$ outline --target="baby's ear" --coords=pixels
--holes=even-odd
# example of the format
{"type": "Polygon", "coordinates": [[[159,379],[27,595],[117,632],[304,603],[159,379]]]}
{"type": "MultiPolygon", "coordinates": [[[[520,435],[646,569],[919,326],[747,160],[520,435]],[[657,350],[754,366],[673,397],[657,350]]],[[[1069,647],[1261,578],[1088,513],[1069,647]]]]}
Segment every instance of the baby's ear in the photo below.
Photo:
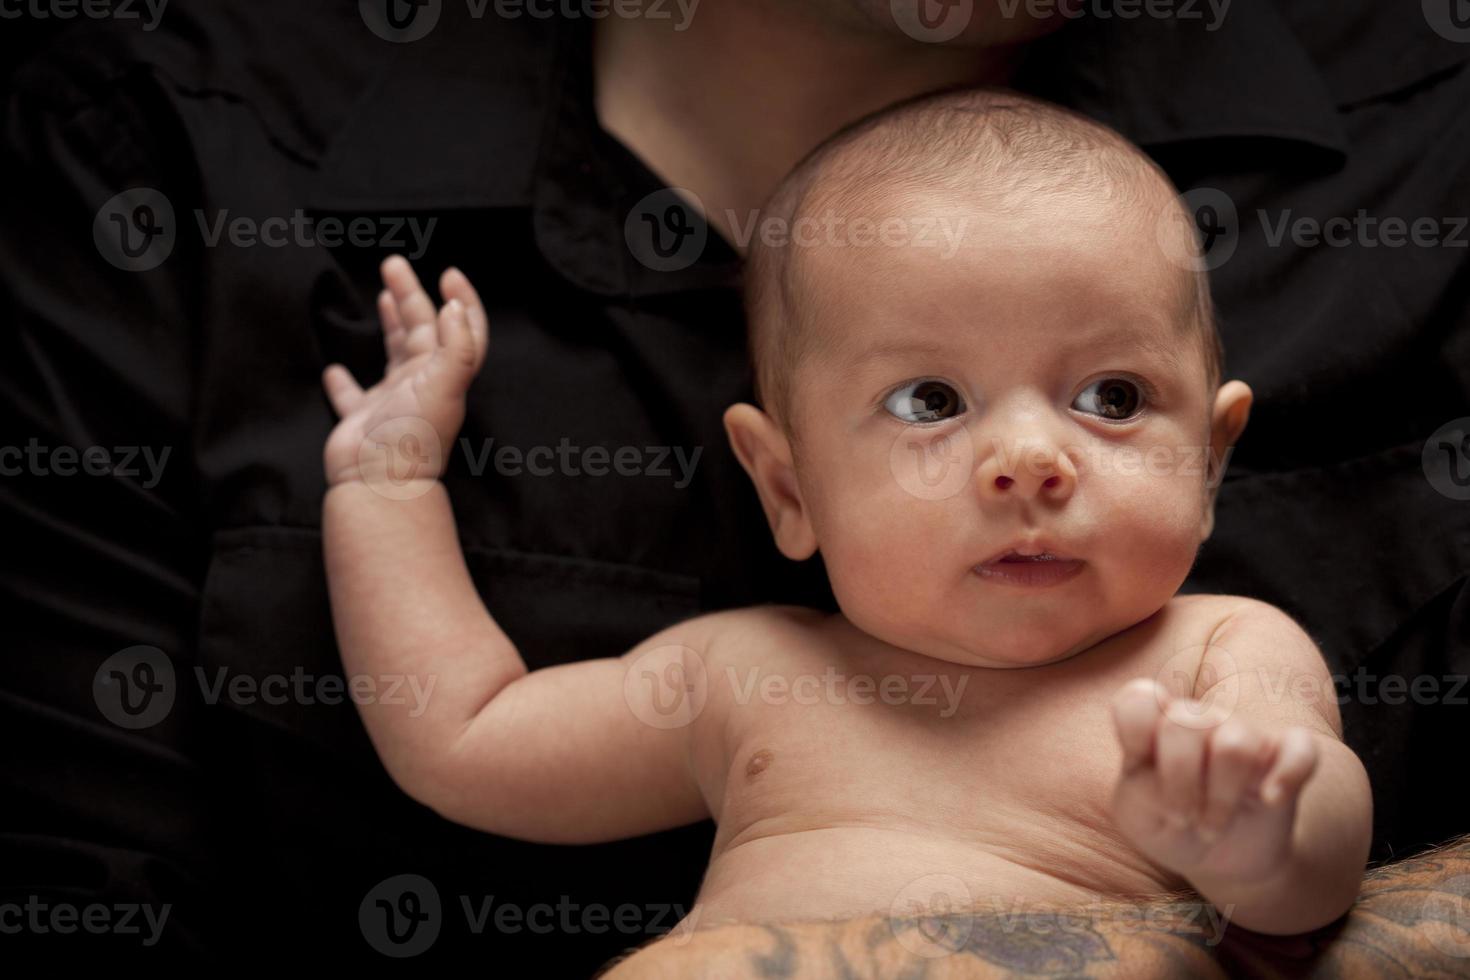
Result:
{"type": "Polygon", "coordinates": [[[723,417],[725,428],[734,453],[754,484],[778,548],[788,558],[799,561],[810,557],[817,549],[816,538],[803,502],[795,473],[790,443],[780,426],[764,411],[746,402],[729,406],[723,417]]]}
{"type": "Polygon", "coordinates": [[[1215,498],[1230,456],[1247,423],[1253,398],[1252,390],[1243,381],[1231,380],[1220,387],[1216,394],[1211,414],[1210,437],[1206,463],[1206,487],[1208,495],[1201,531],[1201,541],[1207,539],[1213,531],[1215,498]]]}

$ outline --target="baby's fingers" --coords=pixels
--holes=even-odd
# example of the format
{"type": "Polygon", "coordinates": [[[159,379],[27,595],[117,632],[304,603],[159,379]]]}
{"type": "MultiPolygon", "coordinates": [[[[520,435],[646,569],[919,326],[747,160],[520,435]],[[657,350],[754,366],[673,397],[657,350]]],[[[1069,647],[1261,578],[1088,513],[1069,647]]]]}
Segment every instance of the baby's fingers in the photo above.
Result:
{"type": "Polygon", "coordinates": [[[451,299],[440,312],[438,319],[438,347],[429,368],[436,379],[444,383],[451,394],[459,396],[467,390],[476,370],[477,358],[475,341],[464,306],[459,299],[451,299]]]}
{"type": "Polygon", "coordinates": [[[323,385],[330,402],[340,418],[349,414],[363,395],[363,391],[349,372],[343,365],[334,363],[326,368],[323,373],[323,385]]]}
{"type": "Polygon", "coordinates": [[[1274,762],[1262,781],[1260,794],[1263,802],[1269,806],[1293,799],[1315,770],[1318,762],[1318,749],[1312,734],[1304,728],[1290,728],[1281,735],[1274,762]]]}
{"type": "Polygon", "coordinates": [[[1123,771],[1127,774],[1151,762],[1153,757],[1155,733],[1163,707],[1170,697],[1157,682],[1144,678],[1132,680],[1122,687],[1114,697],[1112,705],[1114,721],[1124,756],[1123,771]]]}
{"type": "Polygon", "coordinates": [[[389,371],[406,358],[406,340],[407,332],[399,315],[397,304],[390,290],[385,288],[378,294],[377,307],[384,334],[384,345],[389,371]]]}
{"type": "Polygon", "coordinates": [[[467,321],[475,343],[477,369],[483,361],[488,345],[488,318],[478,294],[466,275],[456,267],[450,267],[441,275],[440,290],[446,300],[457,299],[464,305],[467,321]]]}
{"type": "Polygon", "coordinates": [[[1225,722],[1215,731],[1210,739],[1206,764],[1206,797],[1201,829],[1205,835],[1221,833],[1242,802],[1253,790],[1261,776],[1263,763],[1268,754],[1268,744],[1264,736],[1253,727],[1233,719],[1225,722]]]}
{"type": "Polygon", "coordinates": [[[409,357],[433,351],[436,345],[436,311],[432,300],[424,290],[408,261],[402,255],[393,255],[384,260],[381,267],[382,277],[396,304],[398,318],[405,329],[404,350],[409,357]]]}

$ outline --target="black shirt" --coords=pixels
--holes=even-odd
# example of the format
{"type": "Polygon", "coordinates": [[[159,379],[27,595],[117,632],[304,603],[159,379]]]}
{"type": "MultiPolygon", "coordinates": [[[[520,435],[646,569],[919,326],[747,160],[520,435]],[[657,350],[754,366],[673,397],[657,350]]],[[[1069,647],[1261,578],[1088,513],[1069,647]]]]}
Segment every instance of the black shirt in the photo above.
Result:
{"type": "MultiPolygon", "coordinates": [[[[587,21],[473,19],[452,3],[426,38],[396,45],[373,35],[352,3],[321,7],[272,1],[241,8],[172,5],[154,32],[122,21],[69,24],[14,72],[3,118],[0,248],[0,445],[26,450],[0,457],[1,594],[12,608],[0,702],[9,753],[0,821],[0,899],[170,903],[163,952],[231,961],[296,949],[323,960],[379,956],[368,910],[407,873],[424,902],[437,895],[439,931],[423,957],[481,954],[488,970],[524,960],[543,975],[578,976],[673,924],[692,903],[712,843],[712,823],[604,846],[552,847],[499,839],[443,822],[388,781],[341,686],[320,554],[321,448],[334,420],[318,383],[324,364],[342,360],[365,382],[381,373],[377,264],[389,252],[409,253],[427,283],[450,263],[464,268],[490,309],[492,344],[446,481],[476,586],[532,668],[620,653],[657,629],[701,611],[770,600],[832,605],[819,563],[780,559],[720,426],[724,406],[749,397],[736,253],[716,234],[662,271],[639,259],[637,212],[664,182],[598,126],[592,106],[587,21]],[[142,657],[167,704],[132,728],[110,669],[134,679],[142,657]]],[[[1419,12],[1371,3],[1238,4],[1215,29],[1193,20],[1081,20],[1033,47],[1015,84],[1116,126],[1211,207],[1213,281],[1231,376],[1251,384],[1258,401],[1220,493],[1216,527],[1186,588],[1260,596],[1299,617],[1341,677],[1346,733],[1374,780],[1377,857],[1396,855],[1470,828],[1452,801],[1467,730],[1462,679],[1470,665],[1470,508],[1457,481],[1470,467],[1451,422],[1470,414],[1469,234],[1453,218],[1468,211],[1465,45],[1440,36],[1419,12]],[[1436,245],[1310,244],[1289,229],[1362,210],[1373,218],[1434,219],[1436,245]]],[[[81,948],[86,936],[29,935],[49,952],[81,948]]]]}

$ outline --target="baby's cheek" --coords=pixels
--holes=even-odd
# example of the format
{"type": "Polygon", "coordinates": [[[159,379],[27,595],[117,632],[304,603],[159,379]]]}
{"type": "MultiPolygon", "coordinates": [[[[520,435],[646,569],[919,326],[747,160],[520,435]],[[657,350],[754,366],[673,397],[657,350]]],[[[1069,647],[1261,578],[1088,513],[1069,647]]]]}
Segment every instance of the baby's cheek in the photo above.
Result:
{"type": "Polygon", "coordinates": [[[823,557],[834,593],[851,618],[881,617],[883,607],[905,609],[931,598],[937,577],[964,562],[953,554],[957,523],[943,501],[923,501],[882,486],[866,488],[850,484],[832,494],[813,515],[823,557]]]}
{"type": "Polygon", "coordinates": [[[1117,552],[1142,578],[1160,582],[1166,587],[1182,579],[1192,563],[1198,549],[1203,503],[1197,487],[1181,479],[1156,479],[1132,488],[1122,487],[1110,502],[1112,536],[1117,543],[1117,552]]]}

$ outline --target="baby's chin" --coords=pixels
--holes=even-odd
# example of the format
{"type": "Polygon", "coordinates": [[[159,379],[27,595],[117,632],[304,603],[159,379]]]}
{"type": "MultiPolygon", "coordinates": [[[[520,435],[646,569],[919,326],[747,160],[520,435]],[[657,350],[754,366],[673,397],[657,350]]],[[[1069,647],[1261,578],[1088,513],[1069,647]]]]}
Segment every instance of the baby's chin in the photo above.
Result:
{"type": "Polygon", "coordinates": [[[1092,621],[1092,617],[1080,615],[1072,618],[1040,617],[1032,621],[1011,620],[978,626],[965,623],[910,622],[862,617],[858,619],[847,613],[854,625],[887,644],[915,654],[962,666],[996,669],[1016,669],[1041,666],[1066,660],[1092,647],[1117,631],[1112,625],[1092,621]]]}
{"type": "Polygon", "coordinates": [[[853,608],[844,603],[841,610],[851,624],[873,638],[907,652],[961,666],[1006,670],[1045,666],[1073,658],[1137,620],[1124,611],[1080,608],[1068,616],[1057,616],[1054,610],[1039,610],[1032,616],[1009,616],[989,610],[982,618],[958,616],[952,611],[934,616],[914,616],[912,608],[853,608]]]}

